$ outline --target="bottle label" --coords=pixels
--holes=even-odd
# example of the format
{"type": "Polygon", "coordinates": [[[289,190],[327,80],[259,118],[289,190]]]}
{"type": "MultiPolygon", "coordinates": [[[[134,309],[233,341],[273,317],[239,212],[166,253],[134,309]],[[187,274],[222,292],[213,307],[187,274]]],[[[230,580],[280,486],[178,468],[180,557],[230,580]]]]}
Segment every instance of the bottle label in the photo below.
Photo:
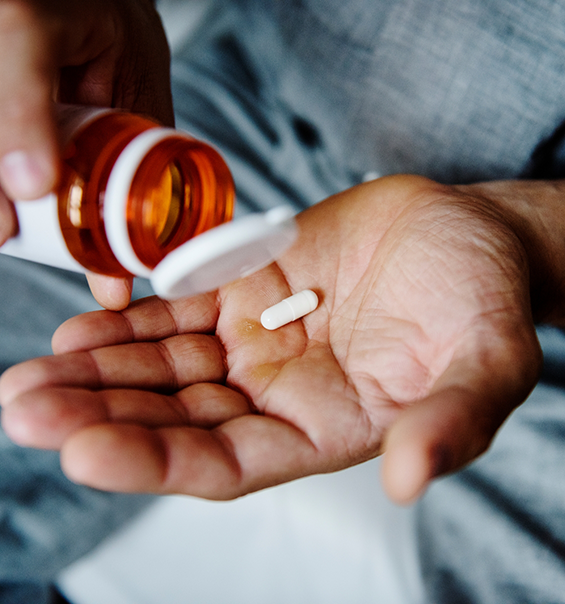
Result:
{"type": "Polygon", "coordinates": [[[31,201],[16,202],[16,207],[19,226],[19,234],[7,241],[0,249],[0,253],[64,269],[84,273],[84,269],[70,254],[64,241],[59,225],[57,210],[57,199],[54,193],[43,198],[31,201]]]}

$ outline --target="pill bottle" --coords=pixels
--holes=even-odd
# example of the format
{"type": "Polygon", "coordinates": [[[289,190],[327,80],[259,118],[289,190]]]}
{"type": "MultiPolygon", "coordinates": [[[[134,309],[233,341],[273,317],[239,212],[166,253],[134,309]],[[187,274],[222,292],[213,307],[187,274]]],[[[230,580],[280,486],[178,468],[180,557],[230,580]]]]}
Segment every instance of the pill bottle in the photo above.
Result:
{"type": "Polygon", "coordinates": [[[14,202],[19,232],[0,247],[0,253],[76,272],[91,271],[111,276],[138,276],[148,278],[156,294],[168,300],[210,291],[265,267],[283,254],[296,241],[298,230],[293,208],[280,206],[231,221],[235,202],[234,184],[226,163],[213,147],[180,131],[162,127],[145,117],[116,110],[57,105],[62,153],[61,176],[55,191],[39,200],[14,202]]]}
{"type": "Polygon", "coordinates": [[[233,181],[226,163],[213,147],[178,130],[163,127],[146,117],[117,110],[68,106],[57,106],[62,150],[62,162],[59,181],[55,191],[41,200],[15,203],[20,233],[0,249],[4,253],[64,268],[86,270],[118,277],[133,275],[148,277],[161,260],[184,243],[204,232],[231,219],[235,197],[233,181]]]}

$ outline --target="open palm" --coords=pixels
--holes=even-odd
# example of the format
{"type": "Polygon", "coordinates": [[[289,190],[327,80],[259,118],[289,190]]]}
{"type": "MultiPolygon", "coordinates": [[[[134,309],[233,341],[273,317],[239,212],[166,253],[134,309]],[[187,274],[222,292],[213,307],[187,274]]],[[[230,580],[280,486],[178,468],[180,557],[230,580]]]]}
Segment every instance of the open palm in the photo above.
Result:
{"type": "Polygon", "coordinates": [[[24,445],[62,449],[62,465],[71,478],[101,488],[126,491],[179,492],[212,498],[230,498],[309,474],[342,469],[385,452],[384,481],[390,495],[402,502],[417,496],[433,476],[459,467],[484,451],[498,427],[535,384],[541,358],[531,317],[527,263],[520,240],[485,199],[416,177],[391,177],[353,188],[301,214],[299,242],[278,263],[211,294],[168,304],[154,297],[140,301],[121,313],[104,311],[76,317],[62,327],[54,337],[55,356],[31,361],[7,371],[0,383],[4,428],[13,439],[24,445]],[[258,323],[262,311],[282,298],[308,287],[320,295],[320,308],[303,319],[270,333],[258,323]]]}

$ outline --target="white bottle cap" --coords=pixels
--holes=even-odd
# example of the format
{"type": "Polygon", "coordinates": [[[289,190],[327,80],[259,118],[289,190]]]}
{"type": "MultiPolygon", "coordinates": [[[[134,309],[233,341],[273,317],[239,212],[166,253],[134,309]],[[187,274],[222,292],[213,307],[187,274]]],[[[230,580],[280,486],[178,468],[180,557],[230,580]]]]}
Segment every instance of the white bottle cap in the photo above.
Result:
{"type": "Polygon", "coordinates": [[[126,207],[130,189],[136,172],[149,151],[161,141],[172,138],[193,139],[188,134],[167,128],[154,128],[140,134],[125,147],[113,167],[106,188],[104,203],[104,219],[106,234],[111,248],[120,264],[134,275],[150,278],[154,291],[162,298],[173,299],[213,290],[236,279],[247,275],[269,264],[285,251],[294,241],[297,235],[293,209],[286,206],[275,208],[264,214],[253,214],[233,222],[218,226],[195,237],[169,254],[152,270],[137,257],[129,237],[126,207]]]}
{"type": "Polygon", "coordinates": [[[297,229],[293,210],[286,206],[280,206],[262,214],[252,214],[209,230],[192,239],[169,254],[156,266],[151,275],[150,280],[155,293],[165,299],[173,299],[211,291],[234,280],[248,275],[271,263],[292,245],[297,236],[297,229]]]}

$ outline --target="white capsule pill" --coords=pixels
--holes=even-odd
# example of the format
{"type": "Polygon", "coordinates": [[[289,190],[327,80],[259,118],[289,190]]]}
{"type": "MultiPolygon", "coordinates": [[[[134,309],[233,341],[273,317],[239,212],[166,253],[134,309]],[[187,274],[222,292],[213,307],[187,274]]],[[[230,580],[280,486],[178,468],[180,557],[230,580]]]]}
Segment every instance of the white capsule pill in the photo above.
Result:
{"type": "Polygon", "coordinates": [[[261,316],[261,323],[263,327],[269,330],[274,330],[302,317],[316,309],[318,304],[318,297],[312,290],[304,290],[285,299],[264,311],[261,316]]]}

